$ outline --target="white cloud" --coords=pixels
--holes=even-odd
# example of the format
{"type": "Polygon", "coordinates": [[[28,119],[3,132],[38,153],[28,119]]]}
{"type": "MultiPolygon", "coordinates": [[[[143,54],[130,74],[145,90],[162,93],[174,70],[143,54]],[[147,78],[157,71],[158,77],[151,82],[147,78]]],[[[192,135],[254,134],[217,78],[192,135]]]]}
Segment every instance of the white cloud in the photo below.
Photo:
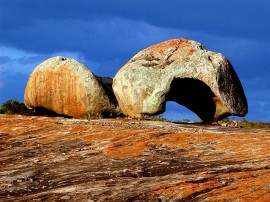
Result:
{"type": "Polygon", "coordinates": [[[8,57],[11,59],[6,63],[0,64],[0,72],[4,72],[23,73],[30,73],[31,69],[33,69],[33,67],[31,67],[35,64],[23,65],[19,64],[19,61],[24,58],[27,58],[37,56],[37,54],[31,53],[25,52],[27,51],[19,50],[17,49],[12,47],[8,47],[0,46],[1,57],[2,56],[8,57]]]}
{"type": "Polygon", "coordinates": [[[51,57],[58,56],[62,56],[70,58],[74,58],[82,63],[87,62],[85,58],[80,53],[70,52],[62,52],[54,53],[46,55],[42,55],[28,52],[11,47],[8,47],[0,46],[0,50],[1,56],[5,57],[9,57],[11,59],[7,62],[2,64],[0,64],[0,73],[5,73],[3,72],[12,73],[18,73],[31,74],[35,67],[41,63],[45,60],[51,57]]]}

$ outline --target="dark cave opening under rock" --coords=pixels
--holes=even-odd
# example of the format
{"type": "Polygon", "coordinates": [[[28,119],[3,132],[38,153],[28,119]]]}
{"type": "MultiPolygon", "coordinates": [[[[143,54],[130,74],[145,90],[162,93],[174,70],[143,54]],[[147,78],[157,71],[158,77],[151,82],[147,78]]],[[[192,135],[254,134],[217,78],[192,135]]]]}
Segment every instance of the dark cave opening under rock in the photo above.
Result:
{"type": "Polygon", "coordinates": [[[215,113],[216,111],[216,106],[214,101],[213,98],[216,97],[215,95],[210,88],[210,87],[203,82],[197,79],[189,78],[176,78],[172,81],[171,85],[170,90],[166,95],[165,100],[165,102],[172,101],[173,101],[185,107],[193,112],[202,120],[209,123],[213,122],[215,113]]]}

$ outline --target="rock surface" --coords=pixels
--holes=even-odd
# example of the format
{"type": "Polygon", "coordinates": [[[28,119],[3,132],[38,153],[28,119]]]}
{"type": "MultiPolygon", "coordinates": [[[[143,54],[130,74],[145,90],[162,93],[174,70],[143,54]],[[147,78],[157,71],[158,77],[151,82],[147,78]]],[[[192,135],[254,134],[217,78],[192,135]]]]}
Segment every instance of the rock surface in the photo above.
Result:
{"type": "Polygon", "coordinates": [[[186,107],[196,113],[204,122],[210,122],[218,120],[230,115],[235,115],[244,116],[247,112],[247,101],[241,84],[233,68],[230,63],[222,54],[213,52],[207,50],[199,43],[194,41],[182,39],[174,39],[151,46],[139,52],[126,64],[120,69],[114,79],[113,88],[122,112],[129,117],[142,118],[164,112],[166,101],[174,101],[186,107]]]}
{"type": "Polygon", "coordinates": [[[119,112],[118,105],[110,86],[106,83],[103,83],[101,79],[95,77],[87,67],[73,59],[69,59],[64,57],[59,56],[48,59],[35,68],[28,81],[25,91],[24,97],[26,106],[30,108],[43,108],[61,114],[73,117],[82,117],[90,114],[91,115],[115,114],[119,112]]]}
{"type": "Polygon", "coordinates": [[[210,125],[182,124],[148,121],[138,121],[123,119],[109,119],[88,121],[75,119],[21,116],[0,115],[0,201],[113,201],[117,202],[126,201],[160,201],[164,202],[179,201],[269,201],[270,195],[270,157],[269,153],[270,141],[270,129],[246,129],[223,127],[210,125]]]}

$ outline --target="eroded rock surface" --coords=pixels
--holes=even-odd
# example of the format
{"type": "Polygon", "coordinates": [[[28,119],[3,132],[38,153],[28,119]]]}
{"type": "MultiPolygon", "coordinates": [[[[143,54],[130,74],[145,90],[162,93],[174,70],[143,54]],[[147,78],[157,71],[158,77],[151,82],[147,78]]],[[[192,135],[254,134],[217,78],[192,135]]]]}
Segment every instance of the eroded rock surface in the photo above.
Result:
{"type": "Polygon", "coordinates": [[[123,119],[91,120],[91,121],[61,118],[35,117],[0,115],[0,201],[113,201],[117,202],[126,201],[160,201],[164,202],[179,201],[269,201],[270,195],[270,158],[269,154],[270,140],[270,129],[248,129],[232,128],[208,125],[184,124],[177,124],[149,121],[138,121],[123,119]]]}
{"type": "Polygon", "coordinates": [[[126,64],[120,69],[114,79],[113,88],[121,109],[124,114],[131,117],[142,118],[164,112],[166,101],[174,101],[186,107],[196,113],[204,122],[210,122],[221,119],[229,115],[235,115],[244,116],[247,112],[247,101],[241,84],[231,64],[222,54],[213,52],[207,50],[199,43],[194,41],[182,39],[174,39],[151,46],[139,52],[126,64]]]}
{"type": "Polygon", "coordinates": [[[87,67],[73,59],[58,56],[58,57],[51,58],[45,61],[35,68],[28,81],[25,91],[24,97],[26,106],[30,108],[43,108],[61,114],[73,117],[82,117],[88,115],[104,115],[115,114],[119,112],[118,105],[110,85],[102,82],[102,77],[97,79],[87,67]]]}

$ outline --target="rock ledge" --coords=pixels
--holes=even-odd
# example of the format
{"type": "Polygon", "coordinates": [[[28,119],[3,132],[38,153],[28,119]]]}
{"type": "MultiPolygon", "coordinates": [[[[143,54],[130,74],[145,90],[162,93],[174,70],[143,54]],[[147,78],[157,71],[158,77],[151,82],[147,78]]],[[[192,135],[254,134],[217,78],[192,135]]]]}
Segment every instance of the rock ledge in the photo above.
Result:
{"type": "Polygon", "coordinates": [[[270,140],[270,130],[260,130],[232,128],[209,125],[183,124],[175,124],[162,122],[129,120],[125,119],[81,120],[75,119],[22,116],[0,115],[0,201],[66,201],[175,201],[268,201],[270,197],[270,158],[269,154],[270,140]]]}

